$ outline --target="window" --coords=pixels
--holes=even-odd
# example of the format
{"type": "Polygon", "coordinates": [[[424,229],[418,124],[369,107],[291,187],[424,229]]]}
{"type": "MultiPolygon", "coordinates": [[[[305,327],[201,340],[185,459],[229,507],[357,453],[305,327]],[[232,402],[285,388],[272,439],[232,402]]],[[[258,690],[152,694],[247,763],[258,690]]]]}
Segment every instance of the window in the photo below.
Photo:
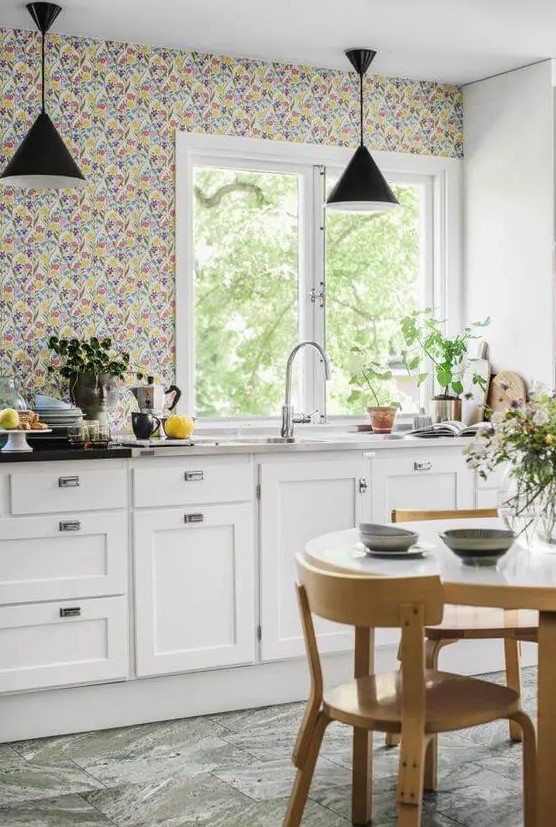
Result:
{"type": "Polygon", "coordinates": [[[298,339],[299,230],[299,183],[297,175],[278,172],[196,166],[193,171],[194,179],[193,216],[195,351],[195,390],[197,416],[270,416],[279,414],[283,393],[283,373],[286,356],[298,339]]]}
{"type": "Polygon", "coordinates": [[[307,348],[299,354],[294,399],[297,410],[332,416],[365,416],[360,405],[349,402],[350,379],[354,366],[353,347],[359,347],[368,358],[389,365],[394,377],[385,393],[401,402],[403,411],[413,413],[422,401],[421,394],[401,364],[400,318],[417,307],[436,306],[442,314],[458,315],[458,250],[458,201],[459,161],[394,155],[378,159],[402,206],[393,212],[362,214],[323,211],[324,199],[352,153],[346,150],[246,139],[180,134],[177,141],[177,263],[176,340],[177,376],[197,416],[209,418],[278,417],[283,400],[286,357],[299,339],[313,339],[324,345],[332,362],[332,379],[326,384],[317,353],[307,348]]]}

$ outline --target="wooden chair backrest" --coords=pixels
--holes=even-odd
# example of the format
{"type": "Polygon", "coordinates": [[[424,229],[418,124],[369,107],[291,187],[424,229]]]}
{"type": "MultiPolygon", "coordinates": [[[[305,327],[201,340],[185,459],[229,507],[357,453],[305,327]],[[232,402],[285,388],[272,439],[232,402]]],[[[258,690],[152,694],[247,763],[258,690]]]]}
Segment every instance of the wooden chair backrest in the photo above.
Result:
{"type": "Polygon", "coordinates": [[[391,519],[392,523],[405,522],[411,522],[431,520],[465,519],[498,517],[498,512],[494,509],[485,509],[443,510],[424,510],[394,509],[391,513],[391,519]]]}
{"type": "Polygon", "coordinates": [[[424,625],[435,625],[441,622],[443,611],[442,587],[439,577],[435,575],[420,577],[368,577],[328,572],[308,564],[299,554],[296,559],[299,584],[304,587],[312,613],[329,620],[356,627],[401,628],[400,605],[422,605],[424,625]]]}
{"type": "Polygon", "coordinates": [[[330,620],[358,627],[401,628],[400,665],[402,680],[402,739],[417,730],[423,736],[426,704],[424,631],[425,625],[435,625],[441,621],[443,610],[442,586],[438,576],[403,578],[354,576],[333,573],[315,568],[298,555],[296,559],[298,576],[297,592],[311,677],[311,704],[319,709],[323,694],[323,674],[312,617],[312,613],[330,620]]]}

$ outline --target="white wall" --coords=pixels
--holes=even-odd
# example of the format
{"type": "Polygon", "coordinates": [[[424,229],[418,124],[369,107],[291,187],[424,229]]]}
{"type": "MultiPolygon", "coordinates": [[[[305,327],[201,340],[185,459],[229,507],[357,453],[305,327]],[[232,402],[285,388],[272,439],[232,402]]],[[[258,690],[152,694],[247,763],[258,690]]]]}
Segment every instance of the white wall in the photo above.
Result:
{"type": "Polygon", "coordinates": [[[490,315],[493,320],[485,335],[495,369],[514,369],[527,379],[540,381],[554,387],[554,280],[553,247],[555,237],[554,218],[554,91],[552,83],[553,60],[541,63],[469,85],[464,90],[464,317],[467,322],[490,315]]]}

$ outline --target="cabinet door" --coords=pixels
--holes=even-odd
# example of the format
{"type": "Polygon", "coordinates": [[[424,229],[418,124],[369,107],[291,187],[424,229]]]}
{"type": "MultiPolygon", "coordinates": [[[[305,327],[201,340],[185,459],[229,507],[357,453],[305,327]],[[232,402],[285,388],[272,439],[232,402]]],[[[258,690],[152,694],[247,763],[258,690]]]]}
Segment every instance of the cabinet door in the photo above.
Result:
{"type": "Polygon", "coordinates": [[[0,607],[0,692],[10,692],[76,684],[125,679],[129,672],[128,653],[128,627],[127,604],[125,597],[102,598],[0,607]]]}
{"type": "Polygon", "coordinates": [[[79,597],[93,597],[125,593],[127,589],[127,514],[123,512],[100,512],[95,514],[87,513],[76,513],[45,517],[13,518],[0,521],[0,604],[12,604],[79,597]]]}
{"type": "Polygon", "coordinates": [[[198,670],[253,662],[255,645],[254,547],[252,508],[251,504],[242,504],[180,509],[147,511],[134,514],[134,539],[136,598],[135,606],[137,674],[141,676],[198,670]]]}
{"type": "Polygon", "coordinates": [[[444,453],[438,451],[401,452],[399,457],[376,457],[372,459],[372,520],[378,522],[390,522],[392,508],[432,510],[437,509],[463,509],[475,507],[474,476],[466,466],[465,457],[459,453],[444,453]]]}
{"type": "MultiPolygon", "coordinates": [[[[294,561],[296,554],[302,552],[308,540],[325,533],[351,528],[369,517],[370,496],[367,492],[370,466],[368,461],[357,455],[353,460],[332,460],[263,464],[260,468],[261,500],[260,521],[261,555],[261,655],[263,660],[282,659],[304,655],[304,646],[295,591],[296,574],[294,561]]],[[[321,652],[348,651],[353,645],[352,633],[341,626],[315,619],[315,624],[321,652]]]]}

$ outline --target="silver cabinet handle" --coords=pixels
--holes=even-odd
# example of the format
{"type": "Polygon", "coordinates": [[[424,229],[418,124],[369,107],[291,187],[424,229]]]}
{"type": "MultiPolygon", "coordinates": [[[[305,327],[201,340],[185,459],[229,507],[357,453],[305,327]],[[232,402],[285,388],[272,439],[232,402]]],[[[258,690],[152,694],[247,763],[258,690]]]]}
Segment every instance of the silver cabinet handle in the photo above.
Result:
{"type": "Polygon", "coordinates": [[[184,474],[184,481],[202,481],[204,478],[204,471],[200,470],[198,471],[189,471],[191,472],[186,471],[184,474]]]}
{"type": "Polygon", "coordinates": [[[80,531],[81,525],[79,520],[70,520],[66,521],[59,521],[59,528],[60,532],[65,532],[80,531]]]}
{"type": "Polygon", "coordinates": [[[58,486],[61,488],[76,487],[80,487],[80,481],[79,476],[63,476],[58,478],[58,486]]]}
{"type": "Polygon", "coordinates": [[[358,488],[360,493],[367,493],[368,491],[369,486],[368,481],[365,477],[360,477],[358,483],[358,488]]]}
{"type": "Polygon", "coordinates": [[[414,471],[427,471],[432,469],[432,461],[414,461],[414,471]]]}
{"type": "Polygon", "coordinates": [[[184,523],[200,523],[204,521],[204,515],[201,513],[194,513],[190,514],[184,514],[184,523]]]}
{"type": "Polygon", "coordinates": [[[67,608],[60,608],[59,613],[61,618],[72,617],[77,617],[81,615],[81,607],[69,607],[67,608]]]}

